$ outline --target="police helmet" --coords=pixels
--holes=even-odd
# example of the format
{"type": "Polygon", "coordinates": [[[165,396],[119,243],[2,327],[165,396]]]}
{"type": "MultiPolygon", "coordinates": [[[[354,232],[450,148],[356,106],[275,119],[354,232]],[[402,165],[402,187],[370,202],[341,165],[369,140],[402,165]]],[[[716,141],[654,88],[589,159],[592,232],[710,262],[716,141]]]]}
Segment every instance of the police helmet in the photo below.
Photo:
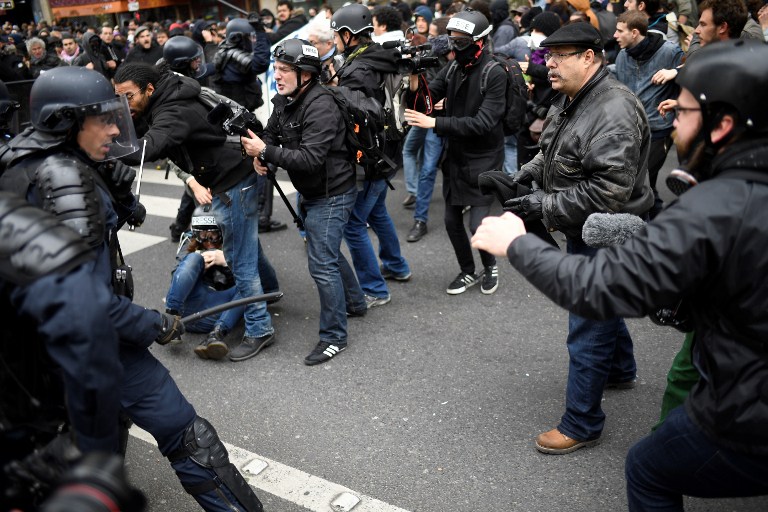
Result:
{"type": "Polygon", "coordinates": [[[478,11],[468,8],[453,15],[445,28],[449,31],[454,31],[466,34],[471,37],[475,41],[485,38],[491,31],[493,27],[485,16],[478,11]]]}
{"type": "Polygon", "coordinates": [[[249,36],[255,33],[254,28],[250,25],[246,19],[242,18],[235,18],[228,22],[226,26],[226,33],[227,39],[236,34],[244,34],[249,36]]]}
{"type": "Polygon", "coordinates": [[[203,47],[190,38],[185,36],[174,36],[167,41],[163,46],[163,57],[173,71],[195,78],[200,77],[205,71],[203,47]],[[192,65],[194,60],[199,60],[198,67],[193,70],[192,65]]]}
{"type": "Polygon", "coordinates": [[[116,96],[113,86],[101,73],[82,67],[63,66],[54,68],[40,75],[35,81],[30,92],[30,120],[34,128],[42,132],[54,134],[66,134],[79,123],[83,122],[86,117],[95,116],[106,116],[105,123],[119,127],[120,134],[113,139],[107,159],[118,158],[139,150],[127,101],[124,95],[116,96]]]}
{"type": "Polygon", "coordinates": [[[357,35],[367,31],[373,31],[372,17],[371,12],[365,5],[355,3],[343,7],[333,14],[331,21],[331,29],[336,32],[343,30],[347,30],[353,34],[357,35]]]}
{"type": "Polygon", "coordinates": [[[20,104],[12,99],[6,85],[0,79],[0,126],[7,126],[14,114],[14,112],[20,108],[20,104]]]}
{"type": "Polygon", "coordinates": [[[714,43],[703,47],[680,71],[676,79],[677,84],[689,90],[702,107],[705,115],[719,104],[729,105],[738,111],[740,125],[755,133],[768,132],[768,109],[766,105],[765,95],[768,88],[768,66],[758,64],[768,62],[768,45],[757,41],[738,39],[714,43]],[[717,80],[712,79],[712,72],[717,72],[717,80]]]}
{"type": "Polygon", "coordinates": [[[280,42],[274,50],[273,55],[276,61],[286,63],[308,72],[319,75],[321,71],[321,62],[318,51],[313,45],[307,41],[299,39],[288,39],[280,42]]]}

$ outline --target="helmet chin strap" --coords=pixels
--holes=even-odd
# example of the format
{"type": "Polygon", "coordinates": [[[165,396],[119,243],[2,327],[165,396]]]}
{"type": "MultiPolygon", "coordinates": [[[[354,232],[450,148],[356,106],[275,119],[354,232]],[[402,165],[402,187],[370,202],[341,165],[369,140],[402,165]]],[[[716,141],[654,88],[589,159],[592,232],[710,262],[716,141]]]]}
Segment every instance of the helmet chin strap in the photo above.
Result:
{"type": "Polygon", "coordinates": [[[303,82],[301,80],[301,74],[302,70],[299,68],[296,69],[297,85],[295,89],[290,93],[286,95],[291,98],[295,98],[303,88],[305,86],[310,83],[315,79],[318,78],[316,75],[311,75],[309,79],[303,82]]]}

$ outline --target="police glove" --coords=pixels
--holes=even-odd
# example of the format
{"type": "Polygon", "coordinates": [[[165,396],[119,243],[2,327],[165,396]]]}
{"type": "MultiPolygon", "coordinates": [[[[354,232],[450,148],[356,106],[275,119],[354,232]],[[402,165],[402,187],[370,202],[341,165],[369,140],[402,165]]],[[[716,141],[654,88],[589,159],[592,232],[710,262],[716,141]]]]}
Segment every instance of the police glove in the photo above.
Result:
{"type": "Polygon", "coordinates": [[[9,463],[5,468],[5,472],[16,488],[35,489],[45,494],[57,483],[63,474],[83,456],[74,443],[69,432],[58,435],[45,446],[35,451],[22,460],[9,463]]]}
{"type": "Polygon", "coordinates": [[[137,202],[135,207],[131,214],[126,220],[129,225],[135,227],[139,227],[142,225],[146,218],[147,213],[145,207],[139,202],[137,202]]]}
{"type": "Polygon", "coordinates": [[[265,30],[264,25],[259,14],[257,13],[250,13],[248,16],[248,22],[251,26],[256,32],[264,32],[265,30]]]}
{"type": "Polygon", "coordinates": [[[110,191],[115,198],[119,201],[123,200],[131,194],[131,186],[136,177],[136,171],[129,166],[118,160],[111,160],[103,164],[100,168],[100,172],[110,191]]]}
{"type": "Polygon", "coordinates": [[[530,187],[534,179],[534,175],[528,170],[521,169],[515,173],[512,178],[513,183],[529,186],[530,187]]]}
{"type": "Polygon", "coordinates": [[[514,213],[523,219],[524,221],[539,220],[543,218],[542,207],[542,203],[543,199],[546,194],[543,190],[534,190],[532,193],[512,199],[508,200],[504,203],[504,210],[514,213]]]}
{"type": "Polygon", "coordinates": [[[182,334],[184,334],[185,330],[184,326],[181,322],[181,317],[167,313],[158,312],[161,316],[161,326],[160,331],[154,342],[164,346],[174,339],[179,339],[182,334]]]}

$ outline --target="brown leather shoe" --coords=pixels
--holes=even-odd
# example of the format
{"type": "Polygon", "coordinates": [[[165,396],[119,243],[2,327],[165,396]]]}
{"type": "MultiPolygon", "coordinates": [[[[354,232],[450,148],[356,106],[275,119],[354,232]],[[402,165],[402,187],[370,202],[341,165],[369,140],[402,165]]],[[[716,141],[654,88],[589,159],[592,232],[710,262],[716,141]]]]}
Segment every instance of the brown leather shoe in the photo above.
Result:
{"type": "Polygon", "coordinates": [[[535,441],[535,446],[537,450],[543,453],[560,455],[570,453],[581,448],[595,446],[599,441],[600,438],[588,441],[579,441],[571,438],[563,434],[556,428],[538,435],[535,441]]]}

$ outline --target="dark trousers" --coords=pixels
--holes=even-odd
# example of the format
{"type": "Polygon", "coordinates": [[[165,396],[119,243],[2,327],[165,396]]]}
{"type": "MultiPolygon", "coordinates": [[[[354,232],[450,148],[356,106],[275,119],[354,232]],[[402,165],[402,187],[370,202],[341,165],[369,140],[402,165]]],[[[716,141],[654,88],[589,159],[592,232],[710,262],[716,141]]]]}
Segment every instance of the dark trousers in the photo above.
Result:
{"type": "Polygon", "coordinates": [[[666,159],[668,153],[672,145],[672,137],[669,135],[662,138],[651,140],[648,162],[649,181],[653,192],[655,201],[650,213],[651,218],[655,217],[662,209],[663,204],[656,186],[658,175],[666,159]]]}
{"type": "MultiPolygon", "coordinates": [[[[447,233],[454,249],[461,271],[467,273],[471,274],[475,272],[475,264],[469,237],[466,230],[462,213],[463,206],[446,205],[444,219],[447,233]]],[[[469,213],[469,226],[472,236],[474,234],[484,218],[490,213],[490,206],[472,206],[469,213]]],[[[481,250],[479,251],[482,263],[484,267],[492,266],[496,264],[496,257],[489,253],[481,250]]]]}
{"type": "Polygon", "coordinates": [[[627,454],[625,466],[629,512],[653,511],[658,512],[683,512],[683,495],[709,498],[754,496],[768,494],[768,458],[763,455],[750,455],[727,449],[713,442],[699,427],[695,425],[684,410],[684,405],[671,411],[665,422],[654,432],[634,445],[627,454]]]}

